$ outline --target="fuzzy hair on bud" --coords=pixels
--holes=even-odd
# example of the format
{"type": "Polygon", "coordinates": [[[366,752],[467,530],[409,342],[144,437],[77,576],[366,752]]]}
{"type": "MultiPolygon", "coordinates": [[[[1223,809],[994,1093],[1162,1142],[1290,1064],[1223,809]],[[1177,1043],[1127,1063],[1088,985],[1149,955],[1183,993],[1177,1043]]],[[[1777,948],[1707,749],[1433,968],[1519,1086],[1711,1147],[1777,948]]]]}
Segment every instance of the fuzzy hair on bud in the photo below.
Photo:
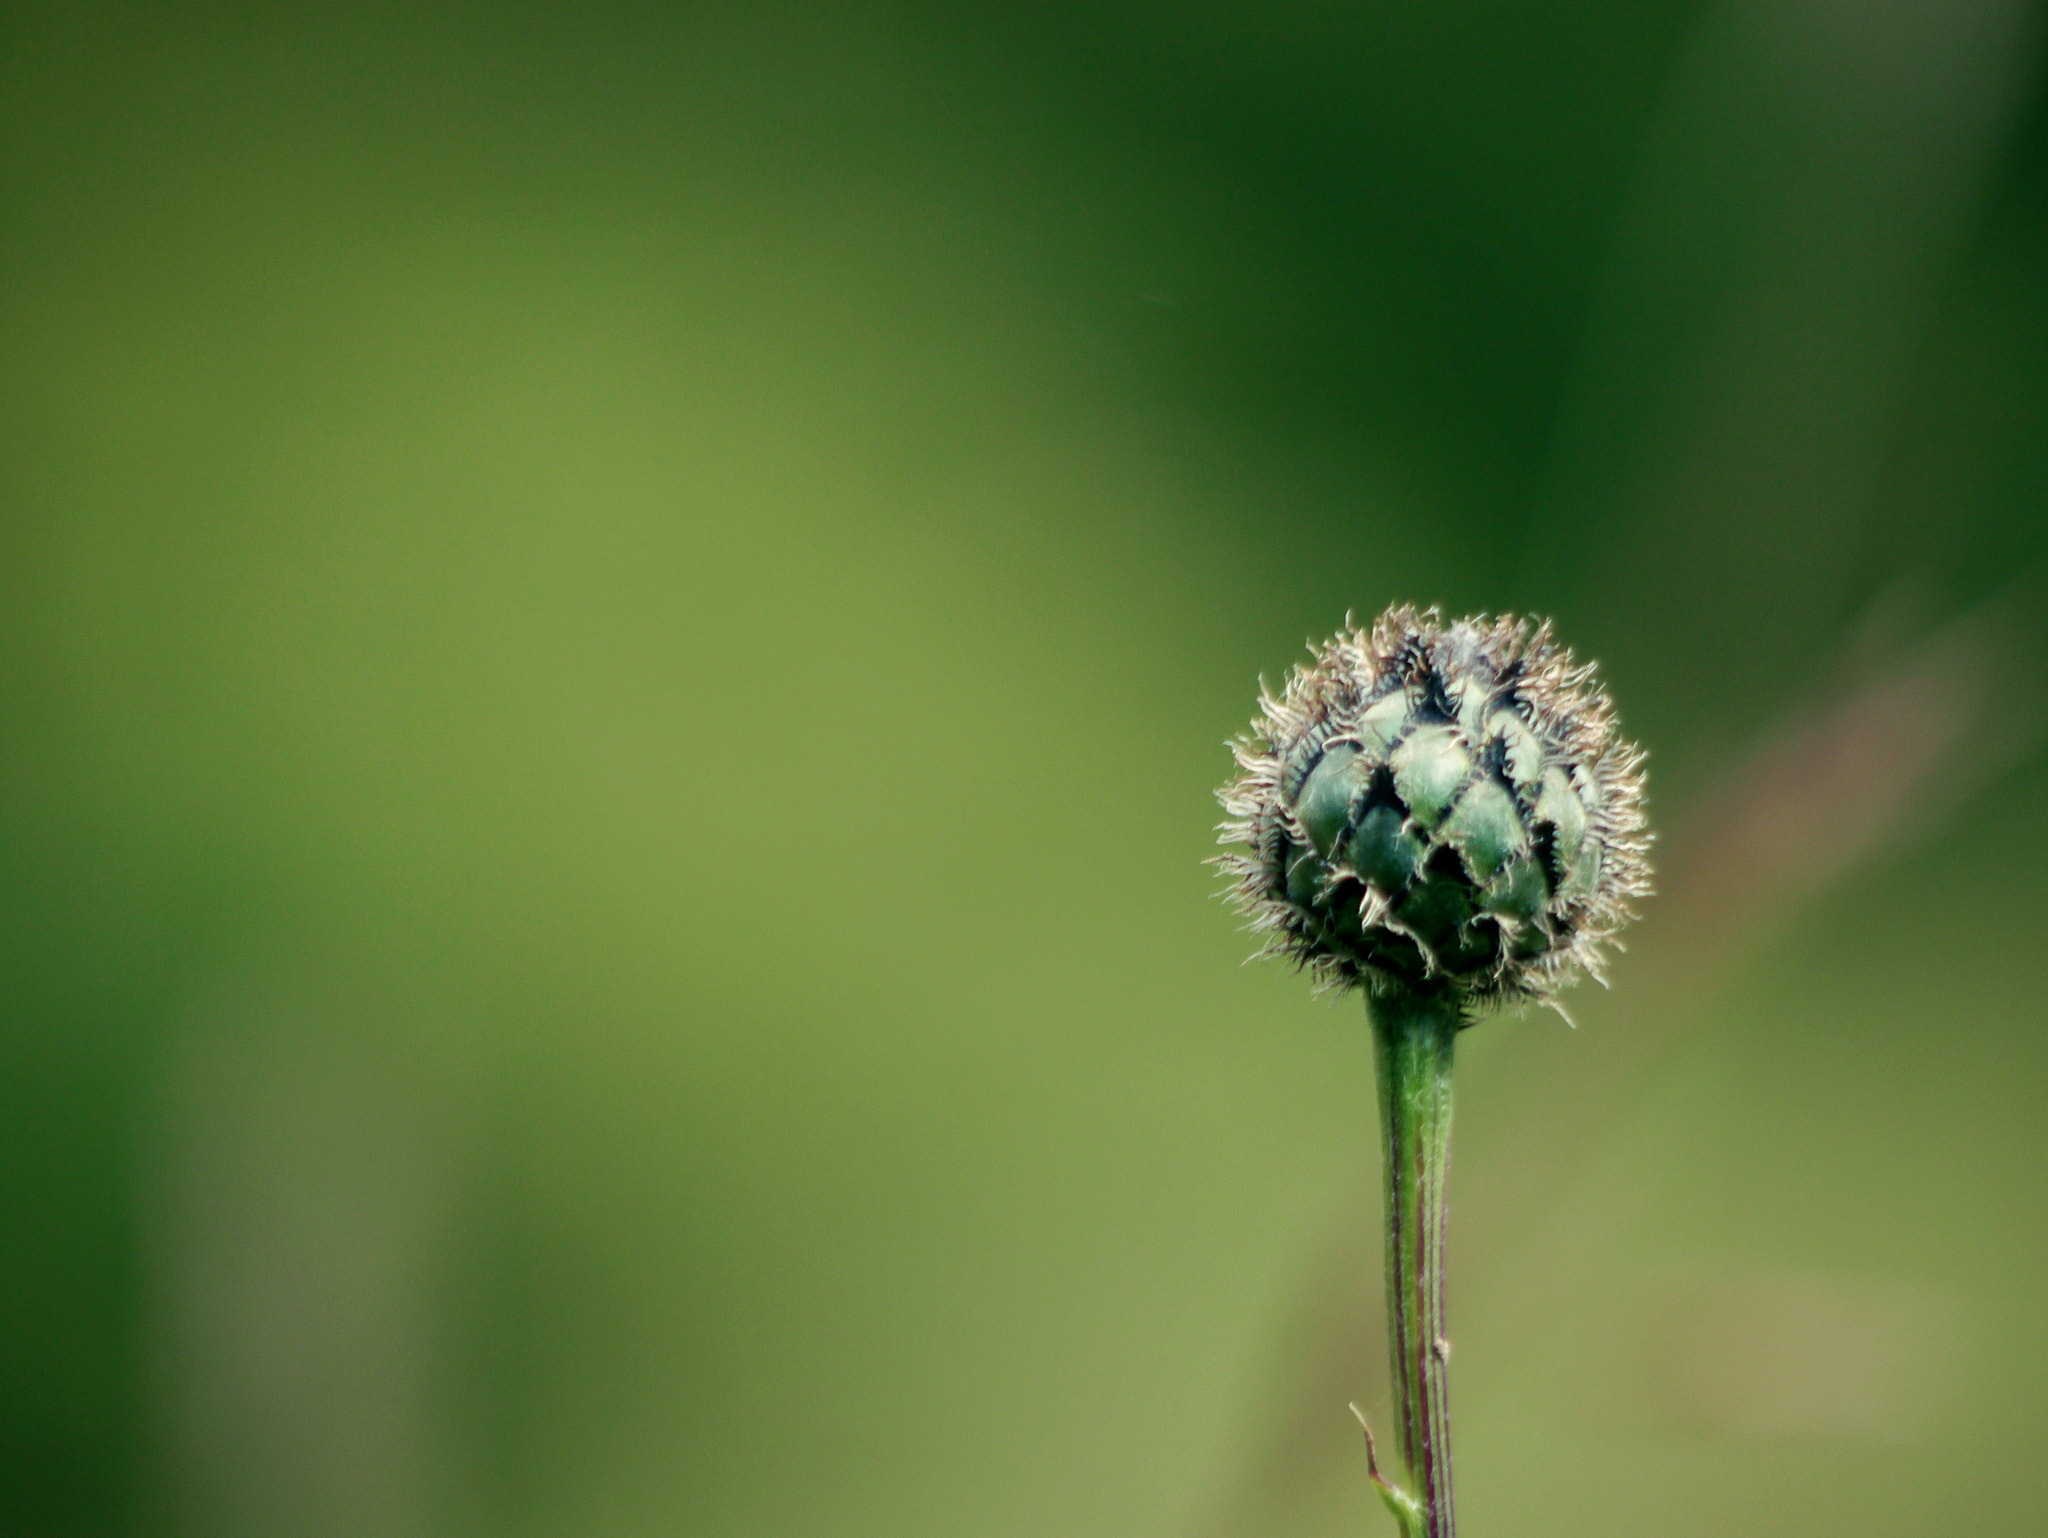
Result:
{"type": "Polygon", "coordinates": [[[1641,749],[1620,738],[1611,700],[1541,621],[1477,616],[1445,624],[1437,611],[1397,605],[1366,628],[1348,628],[1312,651],[1277,699],[1263,689],[1260,714],[1232,746],[1240,773],[1217,793],[1228,816],[1219,841],[1249,848],[1214,860],[1232,881],[1227,896],[1267,941],[1260,955],[1288,955],[1326,987],[1450,992],[1462,1006],[1550,1000],[1582,972],[1602,982],[1605,954],[1649,888],[1641,749]]]}

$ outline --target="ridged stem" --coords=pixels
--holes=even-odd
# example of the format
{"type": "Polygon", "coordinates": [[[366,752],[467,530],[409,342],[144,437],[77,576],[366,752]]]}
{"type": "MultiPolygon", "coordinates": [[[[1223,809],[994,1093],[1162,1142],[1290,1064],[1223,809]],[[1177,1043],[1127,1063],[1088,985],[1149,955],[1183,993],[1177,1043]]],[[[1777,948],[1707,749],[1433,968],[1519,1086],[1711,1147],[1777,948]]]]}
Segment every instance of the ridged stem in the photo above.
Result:
{"type": "Polygon", "coordinates": [[[1443,995],[1403,991],[1373,997],[1368,1004],[1374,1030],[1384,1149],[1386,1208],[1386,1279],[1393,1396],[1398,1417],[1398,1448],[1409,1471],[1426,1538],[1453,1538],[1455,1529],[1446,1378],[1449,1349],[1443,1309],[1443,1242],[1452,1099],[1453,1047],[1460,1020],[1458,1008],[1443,995]]]}

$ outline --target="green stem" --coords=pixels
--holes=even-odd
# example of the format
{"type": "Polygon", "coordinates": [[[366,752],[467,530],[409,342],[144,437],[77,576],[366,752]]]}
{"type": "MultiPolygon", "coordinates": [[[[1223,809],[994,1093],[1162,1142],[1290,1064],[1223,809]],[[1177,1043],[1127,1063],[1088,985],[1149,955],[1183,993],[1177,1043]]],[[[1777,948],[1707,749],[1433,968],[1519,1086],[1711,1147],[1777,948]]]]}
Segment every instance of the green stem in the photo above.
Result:
{"type": "Polygon", "coordinates": [[[1449,1348],[1445,1333],[1442,1289],[1445,1186],[1449,1149],[1453,1047],[1461,1012],[1447,996],[1402,990],[1369,1000],[1376,1046],[1386,1177],[1386,1269],[1392,1389],[1398,1416],[1398,1448],[1410,1472],[1426,1538],[1454,1538],[1454,1522],[1446,1376],[1449,1348]]]}

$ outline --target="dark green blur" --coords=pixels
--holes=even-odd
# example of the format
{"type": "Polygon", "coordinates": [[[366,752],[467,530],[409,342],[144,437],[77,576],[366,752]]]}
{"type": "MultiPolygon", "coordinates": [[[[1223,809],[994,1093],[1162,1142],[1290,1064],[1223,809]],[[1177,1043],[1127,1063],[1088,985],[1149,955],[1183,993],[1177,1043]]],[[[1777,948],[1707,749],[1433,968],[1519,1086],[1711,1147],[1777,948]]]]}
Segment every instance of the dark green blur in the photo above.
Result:
{"type": "Polygon", "coordinates": [[[2038,1532],[2048,1420],[2048,1028],[2037,967],[2048,925],[2043,562],[2048,562],[2048,17],[2016,0],[1717,0],[1708,4],[943,7],[847,4],[350,10],[11,5],[0,18],[0,1526],[23,1535],[600,1535],[1224,1538],[1388,1532],[1345,1401],[1386,1421],[1371,1046],[1362,1008],[1254,968],[1205,868],[1228,737],[1307,639],[1396,600],[1552,614],[1649,749],[1660,897],[1611,989],[1461,1037],[1449,1263],[1452,1428],[1466,1535],[2038,1532]]]}

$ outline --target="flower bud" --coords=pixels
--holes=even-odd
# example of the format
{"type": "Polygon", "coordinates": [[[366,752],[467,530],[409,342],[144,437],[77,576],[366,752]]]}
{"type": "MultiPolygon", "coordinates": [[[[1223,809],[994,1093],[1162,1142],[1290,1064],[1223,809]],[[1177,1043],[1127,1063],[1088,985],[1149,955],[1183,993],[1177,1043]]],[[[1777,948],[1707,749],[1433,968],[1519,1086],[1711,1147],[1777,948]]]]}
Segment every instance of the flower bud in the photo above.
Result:
{"type": "Polygon", "coordinates": [[[1327,986],[1451,991],[1464,1003],[1548,999],[1582,970],[1600,980],[1604,949],[1648,890],[1640,749],[1618,737],[1611,701],[1541,623],[1480,616],[1444,625],[1437,612],[1401,606],[1318,647],[1277,699],[1262,691],[1262,713],[1233,747],[1241,773],[1218,794],[1230,818],[1221,839],[1251,849],[1216,861],[1234,880],[1230,897],[1268,939],[1265,954],[1289,954],[1327,986]]]}

